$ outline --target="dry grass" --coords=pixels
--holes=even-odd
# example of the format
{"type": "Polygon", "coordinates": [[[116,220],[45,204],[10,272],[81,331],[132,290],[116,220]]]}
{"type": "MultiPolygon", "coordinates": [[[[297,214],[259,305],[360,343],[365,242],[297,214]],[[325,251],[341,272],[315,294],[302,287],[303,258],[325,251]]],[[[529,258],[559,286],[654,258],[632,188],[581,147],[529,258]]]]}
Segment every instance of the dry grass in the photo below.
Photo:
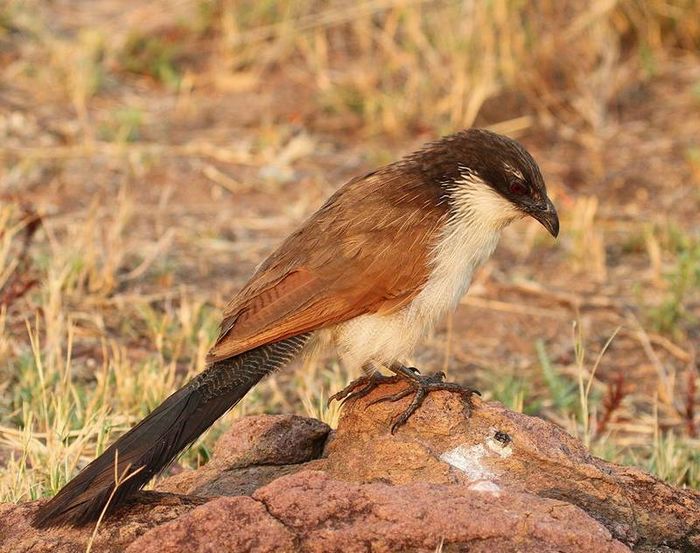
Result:
{"type": "MultiPolygon", "coordinates": [[[[347,177],[389,160],[436,135],[476,123],[520,137],[539,159],[562,214],[562,237],[554,245],[535,224],[523,223],[508,231],[495,258],[480,275],[461,309],[419,351],[414,362],[427,369],[448,369],[454,379],[471,383],[509,406],[555,420],[607,459],[644,466],[670,482],[697,487],[700,482],[697,428],[697,348],[700,337],[700,239],[696,222],[700,201],[700,58],[700,5],[696,2],[631,1],[565,2],[369,0],[364,2],[189,0],[148,2],[103,0],[77,4],[7,1],[0,10],[0,137],[0,440],[0,501],[20,501],[52,493],[106,445],[202,367],[223,304],[278,241],[347,177]]],[[[188,467],[207,461],[210,444],[232,418],[248,412],[302,412],[335,424],[338,407],[325,407],[325,398],[350,378],[334,359],[321,359],[267,380],[179,461],[188,467]]]]}

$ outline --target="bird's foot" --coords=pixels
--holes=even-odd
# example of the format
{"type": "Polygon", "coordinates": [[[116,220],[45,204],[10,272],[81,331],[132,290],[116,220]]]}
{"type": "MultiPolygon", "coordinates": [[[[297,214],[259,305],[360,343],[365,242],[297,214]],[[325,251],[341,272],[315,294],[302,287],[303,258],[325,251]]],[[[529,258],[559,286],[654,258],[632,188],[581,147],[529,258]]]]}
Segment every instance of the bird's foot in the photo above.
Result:
{"type": "Polygon", "coordinates": [[[355,400],[366,396],[373,390],[379,386],[386,383],[394,383],[402,380],[402,377],[396,375],[392,376],[386,376],[380,373],[376,372],[369,375],[363,376],[353,381],[346,387],[328,398],[328,404],[335,400],[342,404],[349,400],[355,400]]]}
{"type": "Polygon", "coordinates": [[[401,366],[397,369],[391,368],[397,372],[396,377],[384,377],[392,379],[397,378],[410,384],[407,388],[397,393],[385,396],[372,400],[368,405],[387,401],[395,402],[413,394],[413,399],[407,408],[392,424],[390,433],[394,434],[398,428],[404,424],[422,404],[429,393],[436,391],[446,391],[458,394],[462,399],[464,407],[465,416],[469,418],[472,408],[472,395],[481,395],[478,390],[450,382],[444,382],[445,375],[442,371],[427,375],[421,375],[415,368],[401,366]]]}

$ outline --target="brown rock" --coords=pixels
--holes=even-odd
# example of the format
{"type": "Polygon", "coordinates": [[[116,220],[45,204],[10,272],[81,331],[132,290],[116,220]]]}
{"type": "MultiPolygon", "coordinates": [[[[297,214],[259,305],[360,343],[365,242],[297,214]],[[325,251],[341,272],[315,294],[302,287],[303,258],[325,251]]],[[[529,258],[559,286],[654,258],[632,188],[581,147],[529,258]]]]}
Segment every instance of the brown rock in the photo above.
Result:
{"type": "Polygon", "coordinates": [[[165,479],[157,485],[157,490],[202,496],[245,495],[281,476],[293,473],[301,468],[302,463],[318,458],[322,452],[327,438],[331,430],[329,426],[315,419],[293,415],[249,416],[238,420],[231,427],[216,443],[211,462],[196,471],[187,471],[165,479]]]}
{"type": "Polygon", "coordinates": [[[294,535],[281,523],[268,513],[263,504],[248,497],[223,497],[212,501],[202,509],[196,509],[174,521],[154,529],[133,542],[127,549],[127,553],[199,552],[215,553],[222,552],[291,553],[296,551],[294,535]]]}
{"type": "Polygon", "coordinates": [[[440,483],[475,483],[562,500],[580,507],[605,525],[616,538],[633,545],[663,544],[680,551],[694,550],[700,537],[700,495],[696,491],[675,488],[637,469],[615,465],[593,457],[582,444],[555,425],[542,419],[509,411],[499,404],[478,402],[469,420],[463,417],[460,399],[449,393],[432,393],[409,421],[392,437],[389,431],[392,420],[407,406],[409,399],[394,404],[386,402],[368,405],[373,399],[399,391],[403,384],[381,387],[362,399],[346,406],[337,430],[326,448],[327,457],[313,466],[337,478],[355,482],[382,481],[398,484],[417,481],[440,483]]]}
{"type": "Polygon", "coordinates": [[[320,457],[327,437],[331,430],[329,426],[315,419],[293,415],[265,415],[245,417],[236,422],[229,431],[218,440],[214,449],[215,464],[229,468],[257,465],[284,465],[301,463],[320,457]]]}
{"type": "MultiPolygon", "coordinates": [[[[344,408],[339,427],[329,441],[329,427],[311,419],[287,416],[241,418],[218,443],[211,463],[200,469],[165,480],[160,488],[200,495],[247,495],[252,497],[221,498],[205,504],[202,498],[144,493],[102,524],[93,551],[123,551],[131,542],[130,551],[345,551],[434,551],[442,542],[444,551],[598,552],[603,551],[674,552],[700,551],[700,493],[672,487],[637,469],[617,466],[592,457],[580,443],[550,422],[508,411],[497,403],[478,403],[470,419],[465,419],[459,398],[447,393],[432,393],[413,417],[392,436],[388,428],[408,402],[368,404],[375,398],[401,390],[399,384],[383,387],[344,408]]],[[[34,531],[27,521],[36,508],[37,503],[0,507],[0,551],[83,551],[93,528],[34,531]]]]}
{"type": "MultiPolygon", "coordinates": [[[[139,494],[127,504],[101,523],[92,547],[92,551],[102,553],[114,553],[124,551],[127,545],[152,528],[172,520],[206,502],[204,499],[151,492],[139,494]]],[[[36,530],[29,523],[44,500],[17,505],[7,504],[0,505],[0,552],[5,553],[84,553],[94,529],[94,524],[79,528],[61,527],[42,530],[36,530]]]]}
{"type": "Polygon", "coordinates": [[[251,495],[256,490],[282,476],[295,473],[306,468],[302,463],[295,465],[284,465],[280,466],[268,465],[245,467],[219,472],[210,470],[201,475],[195,471],[186,493],[204,497],[235,496],[240,495],[251,495]]]}
{"type": "Polygon", "coordinates": [[[150,553],[185,550],[195,552],[223,551],[332,553],[422,551],[432,552],[442,545],[442,551],[498,552],[622,552],[630,550],[612,538],[610,532],[578,508],[560,501],[510,491],[480,491],[465,484],[456,485],[412,484],[398,487],[380,483],[356,484],[334,480],[322,472],[306,471],[279,479],[256,492],[252,498],[226,498],[210,502],[175,520],[152,530],[134,542],[127,551],[131,553],[150,553]]]}

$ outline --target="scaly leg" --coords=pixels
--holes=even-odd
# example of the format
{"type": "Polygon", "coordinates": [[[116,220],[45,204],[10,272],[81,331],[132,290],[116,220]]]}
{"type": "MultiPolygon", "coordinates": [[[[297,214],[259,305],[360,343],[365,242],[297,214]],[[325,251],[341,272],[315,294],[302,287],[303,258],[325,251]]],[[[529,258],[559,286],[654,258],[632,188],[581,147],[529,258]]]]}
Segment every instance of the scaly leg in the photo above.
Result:
{"type": "Polygon", "coordinates": [[[396,401],[413,393],[413,399],[407,408],[393,423],[391,429],[392,434],[409,419],[422,404],[429,393],[440,390],[455,393],[461,396],[464,406],[465,417],[470,417],[472,408],[472,395],[481,395],[478,390],[450,382],[444,382],[445,374],[441,371],[423,376],[417,369],[398,363],[394,363],[388,368],[393,372],[408,382],[410,387],[398,393],[378,398],[372,401],[369,405],[386,401],[396,401]]]}
{"type": "Polygon", "coordinates": [[[472,404],[471,398],[473,394],[481,395],[478,390],[462,386],[458,384],[444,381],[445,375],[442,371],[424,376],[415,368],[406,366],[399,363],[395,363],[387,367],[396,375],[388,377],[377,372],[362,377],[353,382],[347,387],[329,398],[329,402],[335,399],[343,402],[352,399],[358,399],[367,395],[381,384],[402,381],[408,382],[409,387],[396,393],[385,396],[372,400],[368,405],[387,401],[394,402],[413,394],[413,399],[407,408],[393,423],[391,429],[392,434],[409,419],[421,405],[429,393],[440,390],[459,394],[463,400],[465,413],[467,417],[471,414],[472,404]]]}
{"type": "Polygon", "coordinates": [[[373,364],[369,363],[362,368],[367,374],[351,382],[348,386],[328,398],[328,405],[334,400],[344,403],[349,400],[355,400],[366,396],[373,390],[382,384],[396,382],[400,380],[400,376],[386,376],[380,373],[373,364]]]}

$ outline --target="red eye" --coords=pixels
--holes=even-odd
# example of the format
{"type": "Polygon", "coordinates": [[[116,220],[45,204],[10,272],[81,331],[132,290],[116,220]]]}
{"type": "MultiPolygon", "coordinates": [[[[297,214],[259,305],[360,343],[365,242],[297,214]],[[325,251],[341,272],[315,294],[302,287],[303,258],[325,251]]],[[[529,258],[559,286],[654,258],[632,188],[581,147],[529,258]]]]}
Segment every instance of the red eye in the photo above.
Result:
{"type": "Polygon", "coordinates": [[[523,181],[519,180],[512,180],[509,185],[510,192],[515,195],[523,195],[527,194],[528,190],[527,185],[523,181]]]}

